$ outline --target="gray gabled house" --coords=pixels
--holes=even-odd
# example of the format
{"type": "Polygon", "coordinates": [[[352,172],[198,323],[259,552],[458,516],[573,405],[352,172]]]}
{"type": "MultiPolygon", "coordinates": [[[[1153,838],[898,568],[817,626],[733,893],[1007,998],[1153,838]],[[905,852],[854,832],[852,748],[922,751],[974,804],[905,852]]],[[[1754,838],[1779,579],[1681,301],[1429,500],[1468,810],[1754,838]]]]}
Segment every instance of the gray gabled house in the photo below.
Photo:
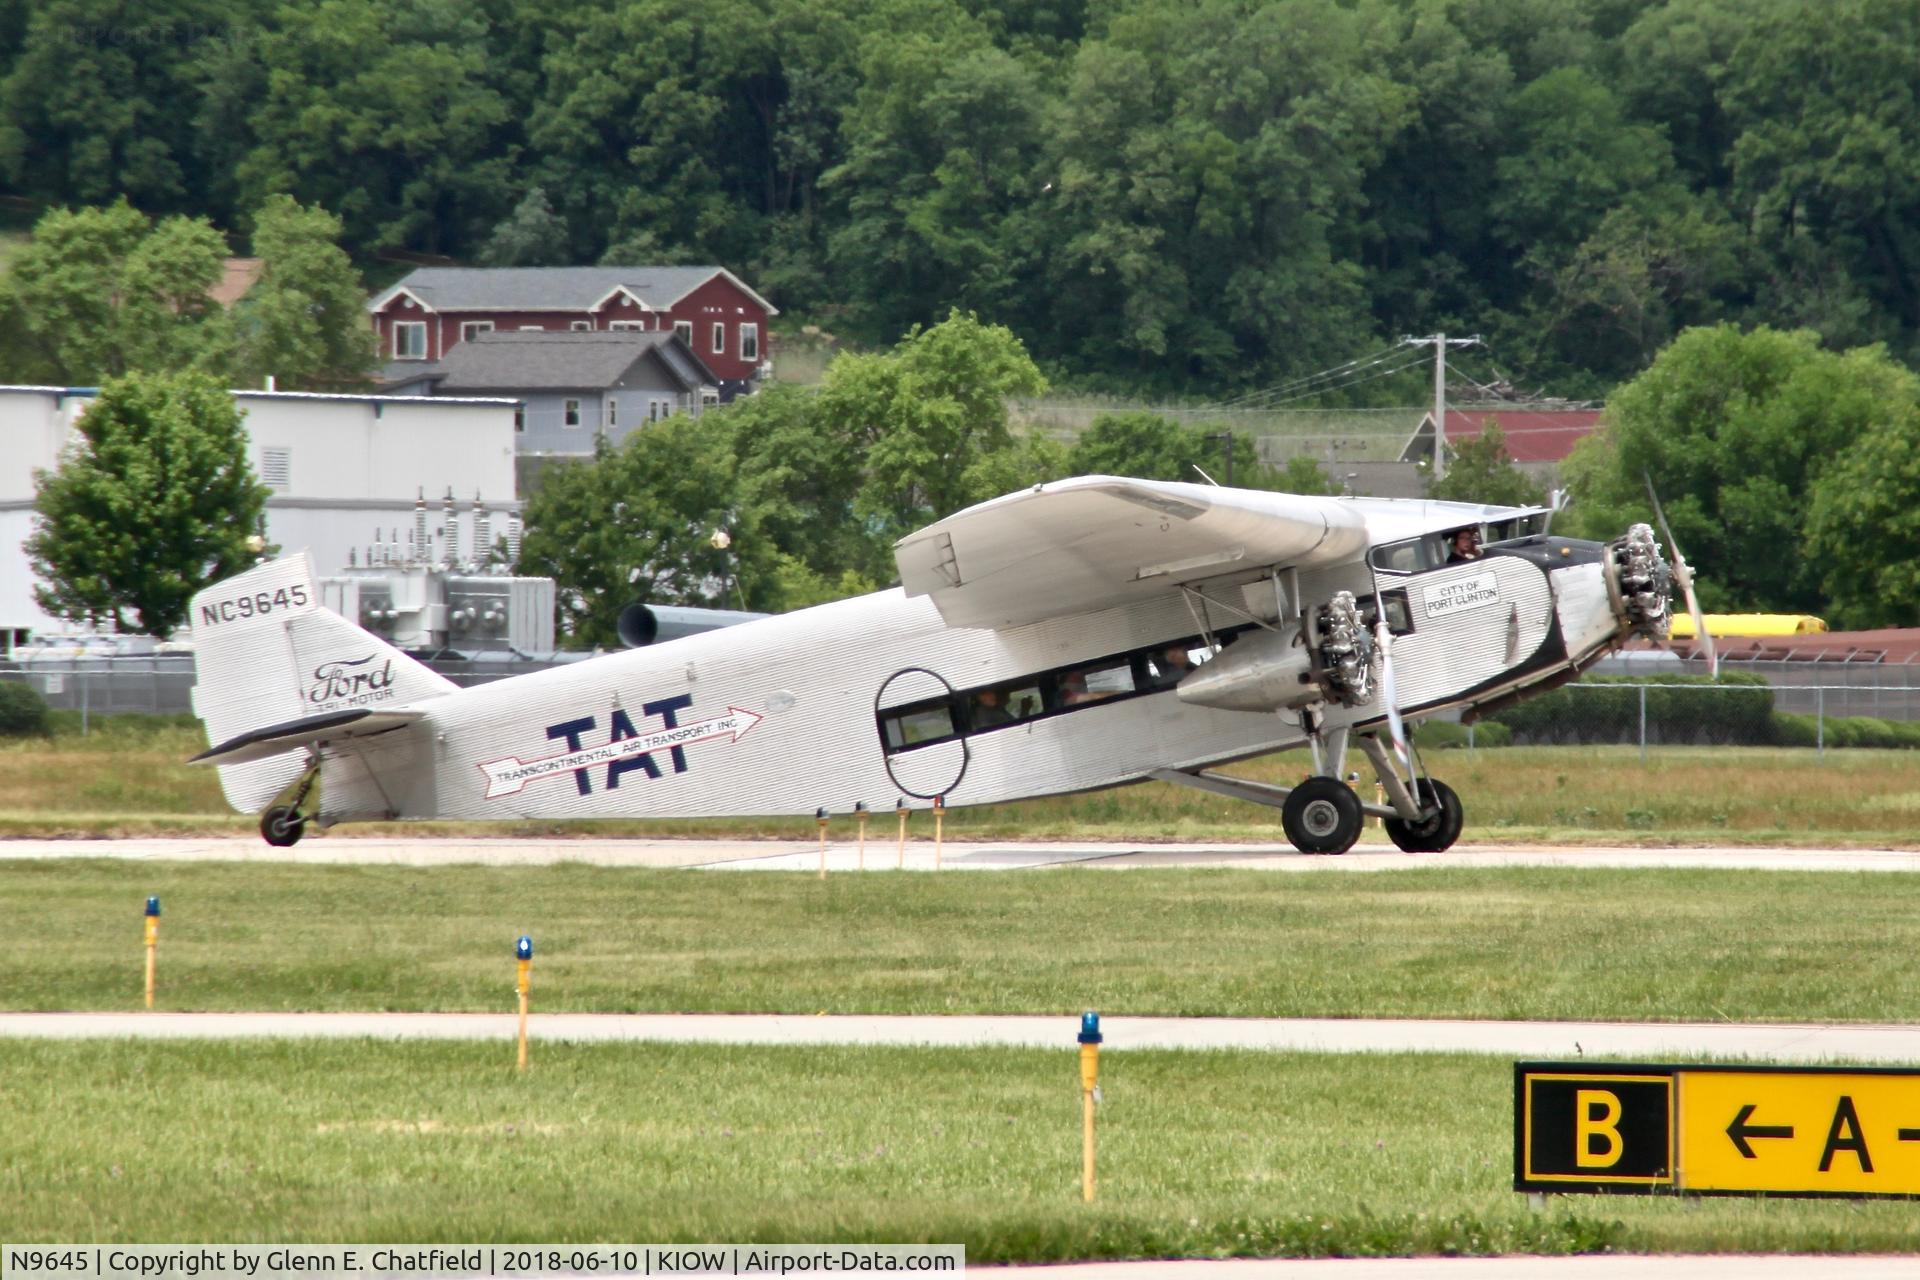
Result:
{"type": "Polygon", "coordinates": [[[697,414],[720,400],[719,380],[672,330],[661,331],[567,332],[506,331],[476,334],[458,345],[440,361],[407,370],[404,377],[390,379],[382,389],[391,394],[506,396],[523,402],[516,423],[517,450],[524,456],[591,456],[600,437],[616,443],[635,430],[675,414],[697,414]]]}

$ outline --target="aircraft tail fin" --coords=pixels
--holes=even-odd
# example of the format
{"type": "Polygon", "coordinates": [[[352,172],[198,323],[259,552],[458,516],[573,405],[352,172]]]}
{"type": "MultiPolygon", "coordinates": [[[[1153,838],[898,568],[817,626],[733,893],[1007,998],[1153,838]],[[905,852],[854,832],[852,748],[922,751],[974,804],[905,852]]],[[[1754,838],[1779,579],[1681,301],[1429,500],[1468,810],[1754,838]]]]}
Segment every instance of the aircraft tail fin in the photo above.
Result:
{"type": "MultiPolygon", "coordinates": [[[[268,728],[354,710],[386,711],[455,691],[454,684],[385,641],[321,605],[311,558],[303,553],[262,565],[202,590],[191,601],[196,677],[192,703],[212,745],[226,744],[268,728]]],[[[305,739],[294,738],[279,753],[218,767],[228,803],[243,813],[262,809],[303,771],[305,739]]]]}

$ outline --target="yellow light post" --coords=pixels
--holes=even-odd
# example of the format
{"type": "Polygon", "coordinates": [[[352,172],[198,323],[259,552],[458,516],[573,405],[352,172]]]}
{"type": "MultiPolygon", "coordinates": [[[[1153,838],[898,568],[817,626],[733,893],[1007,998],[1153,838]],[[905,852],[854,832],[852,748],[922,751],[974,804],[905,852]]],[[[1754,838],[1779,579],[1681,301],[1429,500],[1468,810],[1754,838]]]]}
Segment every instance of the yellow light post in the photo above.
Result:
{"type": "Polygon", "coordinates": [[[1098,1100],[1098,1062],[1099,1046],[1103,1038],[1099,1028],[1099,1014],[1090,1010],[1083,1013],[1078,1040],[1080,1047],[1080,1072],[1083,1097],[1083,1202],[1092,1203],[1095,1197],[1095,1107],[1098,1100]]]}
{"type": "Polygon", "coordinates": [[[517,1069],[524,1072],[528,1064],[528,1019],[530,984],[530,971],[533,952],[533,942],[529,935],[522,935],[516,941],[515,950],[517,969],[518,1019],[517,1069]]]}
{"type": "Polygon", "coordinates": [[[897,797],[895,810],[898,821],[898,836],[896,869],[904,869],[904,850],[909,810],[905,804],[904,799],[897,797]]]}
{"type": "Polygon", "coordinates": [[[828,811],[822,806],[816,810],[816,820],[819,836],[819,864],[818,877],[823,880],[827,877],[827,830],[829,818],[828,811]]]}
{"type": "Polygon", "coordinates": [[[864,801],[856,803],[855,812],[858,823],[858,869],[863,871],[867,828],[867,824],[870,814],[864,801]]]}
{"type": "Polygon", "coordinates": [[[148,896],[145,906],[145,1008],[150,1010],[154,1009],[156,978],[158,929],[161,909],[158,896],[148,896]]]}
{"type": "Polygon", "coordinates": [[[935,829],[935,871],[941,870],[943,841],[944,803],[942,796],[935,796],[933,802],[935,829]]]}

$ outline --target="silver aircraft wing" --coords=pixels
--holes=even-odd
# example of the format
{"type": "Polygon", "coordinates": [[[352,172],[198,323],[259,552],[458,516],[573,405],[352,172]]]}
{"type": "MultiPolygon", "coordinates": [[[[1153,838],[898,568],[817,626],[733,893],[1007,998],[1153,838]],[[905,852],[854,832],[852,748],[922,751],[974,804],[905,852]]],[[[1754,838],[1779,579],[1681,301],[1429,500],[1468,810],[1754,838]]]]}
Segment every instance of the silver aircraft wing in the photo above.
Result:
{"type": "Polygon", "coordinates": [[[1360,557],[1369,545],[1364,515],[1336,499],[1094,475],[1052,482],[976,505],[929,526],[896,543],[895,556],[907,596],[929,596],[948,625],[999,629],[1126,604],[1183,584],[1264,569],[1328,565],[1360,557]]]}

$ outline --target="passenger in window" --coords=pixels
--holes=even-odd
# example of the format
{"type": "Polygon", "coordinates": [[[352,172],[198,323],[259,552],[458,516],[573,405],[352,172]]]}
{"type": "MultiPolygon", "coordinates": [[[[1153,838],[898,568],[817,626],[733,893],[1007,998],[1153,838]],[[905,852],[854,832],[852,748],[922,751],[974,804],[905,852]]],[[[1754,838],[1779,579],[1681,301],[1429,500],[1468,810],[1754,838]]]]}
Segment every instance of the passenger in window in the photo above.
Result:
{"type": "Polygon", "coordinates": [[[1447,564],[1453,564],[1477,560],[1483,557],[1478,529],[1472,527],[1456,531],[1451,538],[1447,564]]]}
{"type": "Polygon", "coordinates": [[[1152,657],[1151,662],[1154,669],[1154,688],[1167,688],[1177,684],[1193,667],[1186,647],[1177,645],[1168,648],[1152,657]]]}
{"type": "Polygon", "coordinates": [[[1085,675],[1076,672],[1065,675],[1061,681],[1061,704],[1069,707],[1086,703],[1094,699],[1087,689],[1085,675]]]}
{"type": "Polygon", "coordinates": [[[1004,704],[1001,692],[997,690],[984,690],[974,696],[971,718],[973,728],[980,729],[1011,723],[1013,718],[1004,704]]]}

